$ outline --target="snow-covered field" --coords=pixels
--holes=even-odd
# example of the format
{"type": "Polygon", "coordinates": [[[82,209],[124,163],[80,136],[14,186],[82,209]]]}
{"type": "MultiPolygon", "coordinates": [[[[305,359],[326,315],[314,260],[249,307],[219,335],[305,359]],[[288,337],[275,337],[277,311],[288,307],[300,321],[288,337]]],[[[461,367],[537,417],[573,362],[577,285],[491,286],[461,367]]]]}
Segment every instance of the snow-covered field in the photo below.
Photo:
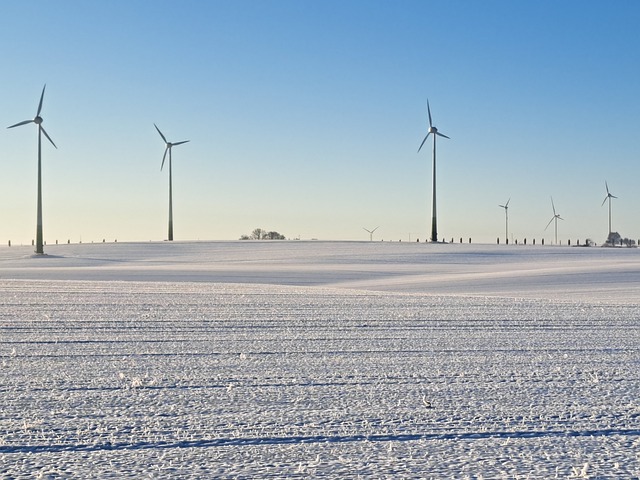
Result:
{"type": "Polygon", "coordinates": [[[33,257],[31,247],[0,247],[0,478],[262,478],[268,477],[461,478],[640,478],[640,249],[455,245],[373,242],[165,242],[47,246],[45,257],[33,257]]]}

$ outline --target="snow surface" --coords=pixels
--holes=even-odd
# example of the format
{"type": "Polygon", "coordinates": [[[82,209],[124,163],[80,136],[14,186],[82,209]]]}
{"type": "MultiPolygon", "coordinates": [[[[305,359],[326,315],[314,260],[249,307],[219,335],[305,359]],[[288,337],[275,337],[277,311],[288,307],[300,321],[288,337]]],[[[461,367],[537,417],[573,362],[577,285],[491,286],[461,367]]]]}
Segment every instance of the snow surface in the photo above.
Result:
{"type": "Polygon", "coordinates": [[[344,477],[391,478],[640,478],[640,250],[634,249],[476,245],[438,245],[378,242],[165,242],[161,243],[50,245],[45,256],[33,256],[31,247],[0,247],[0,477],[11,478],[270,478],[344,477]]]}

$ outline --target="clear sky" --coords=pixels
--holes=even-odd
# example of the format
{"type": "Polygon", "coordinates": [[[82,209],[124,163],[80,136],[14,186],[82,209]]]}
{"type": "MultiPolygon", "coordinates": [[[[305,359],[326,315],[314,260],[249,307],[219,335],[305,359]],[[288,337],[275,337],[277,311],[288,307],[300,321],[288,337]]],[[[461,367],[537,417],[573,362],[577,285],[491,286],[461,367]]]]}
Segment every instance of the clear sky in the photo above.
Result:
{"type": "Polygon", "coordinates": [[[168,172],[160,169],[164,145],[153,126],[154,121],[170,141],[191,140],[173,150],[175,240],[235,239],[257,227],[278,231],[290,238],[366,240],[370,235],[362,229],[378,227],[374,239],[413,241],[428,238],[431,219],[431,146],[415,153],[427,130],[426,99],[430,101],[435,126],[452,139],[438,142],[438,214],[440,238],[472,237],[475,242],[493,242],[504,235],[504,212],[498,205],[509,200],[510,231],[515,239],[553,239],[550,196],[564,219],[559,225],[559,239],[604,241],[608,232],[605,179],[614,195],[612,228],[628,238],[640,238],[640,32],[640,2],[550,1],[261,1],[3,1],[0,19],[0,52],[3,63],[0,88],[0,242],[29,243],[35,237],[37,144],[34,124],[8,130],[3,127],[34,117],[43,84],[47,84],[42,114],[46,130],[59,147],[43,144],[44,237],[46,241],[161,240],[167,236],[168,172]]]}

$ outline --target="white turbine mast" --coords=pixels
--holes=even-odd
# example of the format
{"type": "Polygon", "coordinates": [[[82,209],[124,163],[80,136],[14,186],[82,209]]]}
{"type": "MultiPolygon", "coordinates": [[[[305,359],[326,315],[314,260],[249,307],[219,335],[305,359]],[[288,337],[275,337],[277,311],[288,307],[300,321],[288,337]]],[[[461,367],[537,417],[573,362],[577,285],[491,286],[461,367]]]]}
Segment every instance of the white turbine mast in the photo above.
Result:
{"type": "Polygon", "coordinates": [[[419,152],[429,136],[429,135],[433,134],[432,174],[432,219],[431,238],[431,242],[437,242],[437,220],[436,197],[436,138],[440,136],[448,139],[451,138],[439,132],[437,128],[433,125],[429,102],[427,99],[427,104],[429,124],[429,129],[418,149],[419,152]]]}
{"type": "Polygon", "coordinates": [[[605,185],[607,194],[603,201],[601,206],[603,206],[607,199],[609,203],[608,208],[608,219],[609,235],[612,231],[611,218],[611,200],[615,198],[615,199],[619,198],[610,193],[607,182],[605,180],[605,185]]]}
{"type": "Polygon", "coordinates": [[[36,124],[38,128],[38,161],[37,200],[37,216],[36,239],[36,254],[44,254],[43,247],[42,197],[41,164],[41,137],[43,133],[45,136],[56,149],[58,148],[42,126],[43,119],[40,115],[43,104],[43,99],[46,87],[46,83],[42,90],[42,91],[36,115],[32,120],[26,120],[7,127],[8,128],[12,128],[32,123],[36,124]]]}
{"type": "Polygon", "coordinates": [[[499,205],[499,207],[503,208],[505,211],[505,238],[506,242],[504,243],[508,243],[508,206],[510,201],[510,197],[507,202],[503,205],[499,205]]]}
{"type": "Polygon", "coordinates": [[[558,219],[563,220],[565,220],[558,214],[557,214],[553,200],[551,196],[551,200],[553,212],[553,216],[545,228],[545,232],[546,231],[549,225],[553,222],[555,222],[555,244],[557,245],[558,241],[557,234],[557,223],[558,219]]]}
{"type": "Polygon", "coordinates": [[[163,134],[160,130],[154,122],[154,126],[165,143],[165,149],[163,157],[161,167],[162,171],[164,164],[168,152],[169,155],[169,161],[168,165],[169,171],[169,215],[168,238],[169,241],[173,241],[173,225],[172,202],[172,157],[171,153],[172,147],[180,145],[189,142],[189,140],[177,142],[168,142],[163,134]]]}

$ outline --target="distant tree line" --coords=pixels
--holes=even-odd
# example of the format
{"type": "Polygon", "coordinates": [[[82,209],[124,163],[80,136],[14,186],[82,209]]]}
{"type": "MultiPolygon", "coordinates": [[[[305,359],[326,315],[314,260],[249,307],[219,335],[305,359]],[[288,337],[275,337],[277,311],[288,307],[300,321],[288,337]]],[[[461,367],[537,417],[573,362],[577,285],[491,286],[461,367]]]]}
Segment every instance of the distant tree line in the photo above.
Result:
{"type": "Polygon", "coordinates": [[[242,235],[239,240],[285,240],[286,238],[285,236],[275,231],[267,231],[260,228],[255,228],[250,235],[242,235]]]}

